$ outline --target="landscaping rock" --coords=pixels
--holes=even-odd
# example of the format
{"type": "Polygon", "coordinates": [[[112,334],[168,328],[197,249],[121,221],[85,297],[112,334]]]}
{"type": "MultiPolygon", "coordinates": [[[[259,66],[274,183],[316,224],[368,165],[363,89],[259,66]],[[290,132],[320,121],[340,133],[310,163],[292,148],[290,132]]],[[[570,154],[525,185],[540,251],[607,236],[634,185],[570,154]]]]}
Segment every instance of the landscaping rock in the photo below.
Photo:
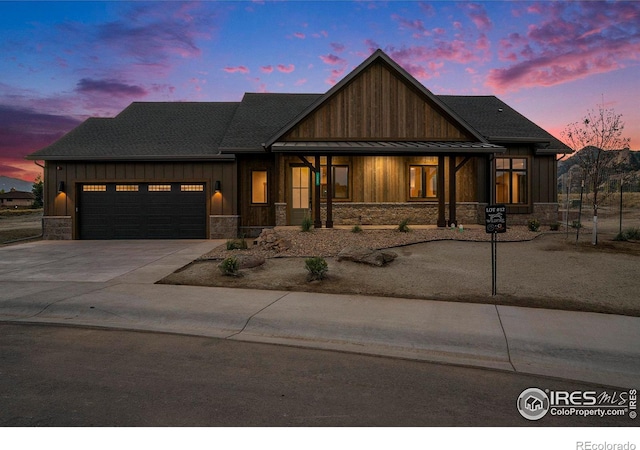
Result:
{"type": "Polygon", "coordinates": [[[272,229],[263,229],[263,230],[255,241],[255,244],[261,246],[267,250],[272,250],[276,252],[281,252],[287,250],[291,247],[291,243],[287,240],[282,238],[272,229]]]}
{"type": "Polygon", "coordinates": [[[341,250],[337,256],[337,261],[350,261],[367,264],[380,267],[393,261],[397,257],[396,253],[389,251],[377,250],[365,247],[347,247],[341,250]]]}
{"type": "Polygon", "coordinates": [[[265,258],[260,255],[252,255],[249,254],[245,255],[238,255],[236,258],[239,265],[239,269],[247,269],[257,267],[263,265],[265,262],[265,258]]]}

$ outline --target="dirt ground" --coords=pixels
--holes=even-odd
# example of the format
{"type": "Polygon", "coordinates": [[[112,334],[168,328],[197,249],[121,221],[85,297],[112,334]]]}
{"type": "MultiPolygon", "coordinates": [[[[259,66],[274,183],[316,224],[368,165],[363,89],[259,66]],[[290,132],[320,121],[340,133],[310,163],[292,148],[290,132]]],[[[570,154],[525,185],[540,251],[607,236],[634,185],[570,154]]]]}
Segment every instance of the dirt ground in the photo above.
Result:
{"type": "Polygon", "coordinates": [[[484,303],[585,311],[640,316],[640,300],[638,278],[640,274],[640,243],[612,241],[613,235],[602,235],[598,247],[591,246],[588,232],[584,231],[578,244],[575,240],[575,230],[568,236],[563,232],[546,232],[529,241],[515,242],[499,242],[497,246],[497,296],[491,296],[491,248],[489,242],[458,241],[454,240],[426,242],[391,248],[399,256],[387,266],[377,267],[346,261],[338,262],[335,257],[326,257],[329,268],[327,279],[307,283],[303,257],[283,257],[267,258],[265,264],[259,267],[241,270],[242,277],[224,276],[218,268],[219,260],[205,260],[195,261],[164,279],[160,283],[348,294],[484,303]]]}
{"type": "Polygon", "coordinates": [[[42,231],[42,218],[43,214],[42,210],[22,210],[2,209],[0,212],[0,245],[19,239],[23,239],[41,235],[42,231]]]}

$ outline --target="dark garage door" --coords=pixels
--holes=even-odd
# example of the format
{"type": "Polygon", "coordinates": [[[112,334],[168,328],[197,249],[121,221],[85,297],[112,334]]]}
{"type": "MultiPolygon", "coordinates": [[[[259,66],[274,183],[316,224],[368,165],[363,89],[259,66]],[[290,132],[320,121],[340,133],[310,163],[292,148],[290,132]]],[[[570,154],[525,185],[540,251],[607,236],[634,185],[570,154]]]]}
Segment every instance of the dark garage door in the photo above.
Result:
{"type": "Polygon", "coordinates": [[[204,184],[170,183],[136,183],[126,184],[107,183],[80,185],[78,211],[80,239],[206,239],[206,197],[204,184]]]}

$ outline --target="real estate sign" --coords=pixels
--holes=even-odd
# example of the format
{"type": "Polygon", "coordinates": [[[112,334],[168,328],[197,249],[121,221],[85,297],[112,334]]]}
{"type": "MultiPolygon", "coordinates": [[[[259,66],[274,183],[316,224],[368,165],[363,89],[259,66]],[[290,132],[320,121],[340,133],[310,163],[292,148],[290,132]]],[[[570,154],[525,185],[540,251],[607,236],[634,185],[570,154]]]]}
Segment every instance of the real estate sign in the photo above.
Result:
{"type": "Polygon", "coordinates": [[[485,217],[486,233],[502,233],[506,232],[506,205],[490,205],[485,208],[485,217]]]}

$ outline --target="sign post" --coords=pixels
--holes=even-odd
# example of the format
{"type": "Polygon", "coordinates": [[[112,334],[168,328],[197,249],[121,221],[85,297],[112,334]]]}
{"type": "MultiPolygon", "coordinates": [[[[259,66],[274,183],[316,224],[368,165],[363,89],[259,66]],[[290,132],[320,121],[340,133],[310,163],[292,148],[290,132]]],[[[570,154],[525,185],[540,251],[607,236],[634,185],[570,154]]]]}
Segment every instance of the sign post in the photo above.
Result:
{"type": "Polygon", "coordinates": [[[497,295],[497,233],[502,233],[506,232],[507,225],[506,216],[506,205],[490,205],[485,208],[485,219],[486,233],[491,233],[491,249],[492,271],[492,296],[497,295]]]}

